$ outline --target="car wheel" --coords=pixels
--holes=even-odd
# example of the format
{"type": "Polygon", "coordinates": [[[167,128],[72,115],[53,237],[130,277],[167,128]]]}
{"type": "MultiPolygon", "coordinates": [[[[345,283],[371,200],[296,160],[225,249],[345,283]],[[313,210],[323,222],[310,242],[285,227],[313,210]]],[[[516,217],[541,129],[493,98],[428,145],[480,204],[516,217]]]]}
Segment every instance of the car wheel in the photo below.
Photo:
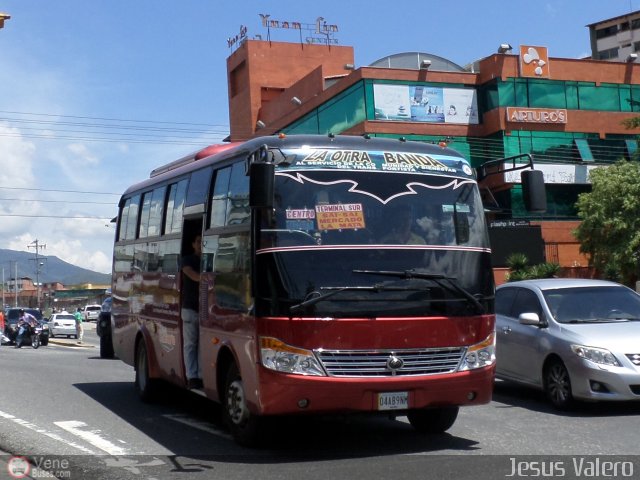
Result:
{"type": "Polygon", "coordinates": [[[141,400],[146,403],[150,403],[155,400],[157,387],[157,380],[150,378],[149,373],[149,364],[147,350],[144,340],[140,340],[138,343],[135,365],[135,387],[141,400]]]}
{"type": "Polygon", "coordinates": [[[443,433],[447,430],[454,424],[458,414],[459,407],[439,407],[437,408],[430,408],[410,410],[407,414],[410,424],[418,431],[422,433],[435,434],[443,433]]]}
{"type": "Polygon", "coordinates": [[[53,332],[50,332],[50,338],[54,338],[55,336],[53,332]]]}
{"type": "Polygon", "coordinates": [[[556,408],[561,409],[566,409],[572,404],[573,400],[571,389],[571,383],[568,371],[562,361],[555,360],[547,365],[544,374],[544,388],[547,397],[556,408]]]}
{"type": "Polygon", "coordinates": [[[47,346],[49,342],[49,339],[47,338],[42,338],[40,342],[42,346],[47,346]]]}
{"type": "Polygon", "coordinates": [[[247,405],[243,381],[236,365],[232,364],[229,369],[227,374],[224,393],[222,413],[224,421],[228,427],[234,439],[238,444],[251,447],[258,445],[260,440],[263,420],[262,418],[251,413],[247,405]]]}
{"type": "Polygon", "coordinates": [[[112,340],[111,335],[105,335],[100,337],[100,357],[104,359],[112,359],[114,356],[114,352],[112,340]]]}

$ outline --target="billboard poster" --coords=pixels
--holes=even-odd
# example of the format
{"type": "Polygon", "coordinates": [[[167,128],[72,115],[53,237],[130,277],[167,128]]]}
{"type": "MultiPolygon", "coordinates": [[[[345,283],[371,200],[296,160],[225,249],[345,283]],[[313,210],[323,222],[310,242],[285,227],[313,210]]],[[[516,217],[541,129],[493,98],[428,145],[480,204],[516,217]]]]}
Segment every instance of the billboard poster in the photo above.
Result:
{"type": "Polygon", "coordinates": [[[410,121],[411,109],[409,90],[409,85],[404,85],[374,84],[375,112],[375,118],[378,120],[410,121]]]}
{"type": "Polygon", "coordinates": [[[385,120],[436,123],[479,124],[477,101],[477,94],[476,89],[448,88],[414,85],[398,85],[374,84],[374,103],[376,120],[385,120]]]}
{"type": "Polygon", "coordinates": [[[445,122],[443,92],[442,88],[422,86],[410,86],[409,91],[411,99],[411,120],[417,122],[434,122],[441,123],[445,122]]]}
{"type": "Polygon", "coordinates": [[[477,94],[475,90],[469,89],[462,89],[444,88],[443,92],[445,108],[445,123],[474,124],[478,124],[477,94]]]}

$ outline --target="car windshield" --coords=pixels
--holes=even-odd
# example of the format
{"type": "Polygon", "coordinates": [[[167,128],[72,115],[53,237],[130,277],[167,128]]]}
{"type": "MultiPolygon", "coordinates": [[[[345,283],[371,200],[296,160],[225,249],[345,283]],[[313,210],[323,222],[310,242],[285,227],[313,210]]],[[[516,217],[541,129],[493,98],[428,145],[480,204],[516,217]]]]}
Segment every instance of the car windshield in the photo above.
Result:
{"type": "Polygon", "coordinates": [[[547,304],[555,319],[560,323],[580,323],[634,321],[640,320],[640,295],[624,287],[612,286],[594,286],[592,287],[579,287],[548,290],[543,292],[547,304]]]}
{"type": "MultiPolygon", "coordinates": [[[[19,308],[11,308],[7,313],[7,321],[10,323],[14,323],[18,321],[20,316],[19,308]]],[[[33,315],[37,320],[42,320],[43,316],[41,312],[37,309],[33,309],[25,308],[24,312],[33,315]]]]}

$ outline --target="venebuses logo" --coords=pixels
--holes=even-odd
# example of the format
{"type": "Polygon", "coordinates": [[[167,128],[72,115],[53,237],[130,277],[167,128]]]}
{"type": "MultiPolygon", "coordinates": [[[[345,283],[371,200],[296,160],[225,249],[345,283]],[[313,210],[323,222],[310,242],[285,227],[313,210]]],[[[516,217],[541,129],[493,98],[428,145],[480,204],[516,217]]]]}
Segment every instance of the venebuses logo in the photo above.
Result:
{"type": "Polygon", "coordinates": [[[549,60],[547,47],[520,45],[520,74],[524,77],[549,78],[549,60]]]}

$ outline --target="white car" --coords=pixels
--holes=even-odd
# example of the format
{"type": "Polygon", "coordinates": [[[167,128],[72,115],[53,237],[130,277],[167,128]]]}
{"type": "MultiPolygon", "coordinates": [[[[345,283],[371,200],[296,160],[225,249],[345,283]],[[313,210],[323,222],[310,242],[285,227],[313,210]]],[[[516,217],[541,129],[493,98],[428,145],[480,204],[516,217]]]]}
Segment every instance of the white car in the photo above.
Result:
{"type": "Polygon", "coordinates": [[[83,313],[83,317],[85,321],[97,320],[99,317],[101,309],[101,305],[88,305],[84,307],[83,313]]]}
{"type": "Polygon", "coordinates": [[[55,336],[64,336],[77,338],[76,323],[74,315],[66,312],[52,314],[49,320],[49,337],[52,338],[55,336]]]}

